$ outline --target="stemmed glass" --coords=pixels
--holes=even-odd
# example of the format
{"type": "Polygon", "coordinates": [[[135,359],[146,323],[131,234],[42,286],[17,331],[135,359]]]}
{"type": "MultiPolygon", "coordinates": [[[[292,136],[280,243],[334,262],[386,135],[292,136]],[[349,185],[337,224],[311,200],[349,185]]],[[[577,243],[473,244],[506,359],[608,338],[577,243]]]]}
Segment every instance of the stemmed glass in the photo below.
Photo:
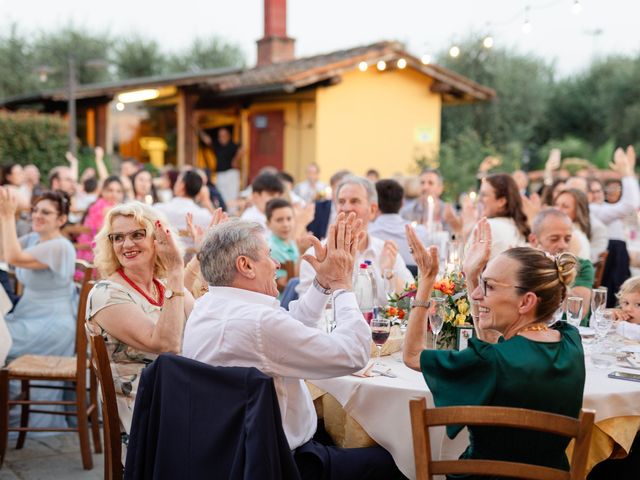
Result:
{"type": "Polygon", "coordinates": [[[580,297],[568,297],[566,301],[566,316],[568,323],[577,328],[581,322],[583,310],[583,299],[580,297]]]}
{"type": "Polygon", "coordinates": [[[377,352],[376,358],[379,361],[381,355],[381,351],[382,347],[387,340],[390,334],[391,325],[391,321],[389,318],[385,318],[379,315],[371,319],[370,327],[372,334],[372,339],[376,346],[377,352]]]}
{"type": "Polygon", "coordinates": [[[437,349],[437,337],[441,330],[442,330],[444,319],[446,315],[445,306],[445,298],[432,297],[431,300],[432,304],[431,309],[429,315],[429,320],[433,337],[433,350],[437,349]]]}
{"type": "Polygon", "coordinates": [[[607,298],[607,287],[600,287],[596,289],[592,289],[591,302],[591,306],[590,327],[593,327],[596,319],[596,314],[604,308],[606,304],[607,298]]]}

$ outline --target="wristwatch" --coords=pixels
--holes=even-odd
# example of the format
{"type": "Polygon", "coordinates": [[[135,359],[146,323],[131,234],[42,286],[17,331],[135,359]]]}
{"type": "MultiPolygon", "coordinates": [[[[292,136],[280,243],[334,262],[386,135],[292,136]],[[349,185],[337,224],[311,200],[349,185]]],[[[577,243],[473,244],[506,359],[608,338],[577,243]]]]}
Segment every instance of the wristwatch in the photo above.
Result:
{"type": "Polygon", "coordinates": [[[420,300],[416,300],[415,297],[411,303],[411,308],[420,307],[428,309],[431,307],[431,300],[424,301],[420,300]]]}
{"type": "Polygon", "coordinates": [[[329,288],[330,289],[325,288],[318,282],[317,278],[314,277],[313,281],[313,285],[318,291],[324,295],[329,295],[333,291],[329,288]]]}
{"type": "Polygon", "coordinates": [[[164,296],[166,299],[170,299],[176,297],[183,296],[185,295],[183,291],[181,292],[175,292],[172,290],[167,288],[165,291],[164,296]]]}

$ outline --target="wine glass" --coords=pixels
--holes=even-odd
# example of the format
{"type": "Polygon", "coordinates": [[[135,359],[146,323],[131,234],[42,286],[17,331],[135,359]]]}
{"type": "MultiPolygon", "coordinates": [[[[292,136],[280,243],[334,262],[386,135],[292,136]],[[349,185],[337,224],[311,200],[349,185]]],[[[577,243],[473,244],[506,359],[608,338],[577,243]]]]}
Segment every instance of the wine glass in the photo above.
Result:
{"type": "Polygon", "coordinates": [[[600,311],[605,307],[607,299],[607,287],[600,287],[592,290],[591,301],[591,309],[590,326],[593,327],[593,323],[595,323],[595,317],[596,313],[600,311]]]}
{"type": "Polygon", "coordinates": [[[429,320],[433,337],[433,350],[437,349],[437,337],[441,330],[442,330],[444,319],[446,315],[445,304],[445,298],[440,298],[432,297],[431,300],[432,304],[431,309],[429,315],[429,320]]]}
{"type": "Polygon", "coordinates": [[[604,339],[611,328],[613,324],[614,316],[613,311],[609,310],[602,310],[596,311],[595,318],[595,331],[599,341],[605,340],[604,339]]]}
{"type": "Polygon", "coordinates": [[[582,318],[583,306],[583,299],[580,297],[568,297],[566,301],[566,316],[568,323],[577,328],[580,324],[582,318]]]}
{"type": "Polygon", "coordinates": [[[376,358],[379,361],[381,355],[381,351],[382,347],[387,340],[390,334],[391,324],[391,319],[379,315],[371,319],[370,327],[372,334],[372,339],[376,346],[377,352],[376,358]]]}

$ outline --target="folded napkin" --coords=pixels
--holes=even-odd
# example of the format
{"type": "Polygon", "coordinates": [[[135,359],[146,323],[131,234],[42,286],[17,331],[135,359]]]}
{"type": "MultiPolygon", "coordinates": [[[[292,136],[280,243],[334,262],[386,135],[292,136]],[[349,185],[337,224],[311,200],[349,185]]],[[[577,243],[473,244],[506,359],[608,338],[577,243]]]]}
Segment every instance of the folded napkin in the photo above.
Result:
{"type": "Polygon", "coordinates": [[[376,364],[376,359],[373,357],[363,369],[353,373],[352,375],[365,378],[370,377],[384,376],[395,377],[395,374],[393,374],[391,368],[385,366],[380,364],[376,364]]]}

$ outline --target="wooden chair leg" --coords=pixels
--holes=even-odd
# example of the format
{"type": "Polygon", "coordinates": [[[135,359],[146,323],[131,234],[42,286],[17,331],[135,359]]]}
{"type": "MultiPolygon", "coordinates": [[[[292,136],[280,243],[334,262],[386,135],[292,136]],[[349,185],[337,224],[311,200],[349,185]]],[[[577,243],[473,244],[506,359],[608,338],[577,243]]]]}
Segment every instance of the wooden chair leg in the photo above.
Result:
{"type": "Polygon", "coordinates": [[[91,470],[93,467],[93,463],[89,435],[88,417],[87,412],[86,391],[84,383],[81,386],[78,382],[76,385],[76,406],[78,429],[78,435],[83,467],[86,470],[91,470]]]}
{"type": "Polygon", "coordinates": [[[96,377],[92,369],[90,369],[89,372],[90,379],[89,402],[90,406],[92,409],[90,416],[91,426],[93,438],[94,450],[95,453],[102,453],[101,439],[99,421],[99,414],[98,385],[96,377]]]}
{"type": "MultiPolygon", "coordinates": [[[[21,405],[20,427],[27,428],[29,423],[30,405],[25,403],[21,405]]],[[[20,397],[23,400],[30,400],[30,380],[21,380],[22,391],[20,397]]],[[[24,431],[20,431],[16,445],[16,449],[20,449],[23,448],[26,439],[27,431],[23,430],[24,431]]]]}
{"type": "Polygon", "coordinates": [[[9,407],[8,403],[9,393],[9,386],[8,373],[5,369],[0,369],[0,467],[2,466],[6,450],[8,438],[8,427],[9,407]]]}

